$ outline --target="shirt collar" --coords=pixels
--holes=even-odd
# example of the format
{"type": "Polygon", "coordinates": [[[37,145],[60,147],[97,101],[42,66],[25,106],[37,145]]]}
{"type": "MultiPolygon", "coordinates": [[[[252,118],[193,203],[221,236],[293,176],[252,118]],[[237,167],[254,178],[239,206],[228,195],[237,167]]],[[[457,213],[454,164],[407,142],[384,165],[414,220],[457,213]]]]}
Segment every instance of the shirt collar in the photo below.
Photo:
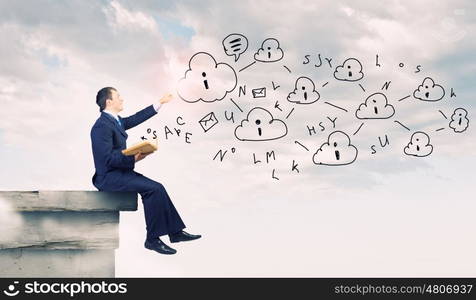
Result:
{"type": "Polygon", "coordinates": [[[118,116],[119,115],[115,113],[107,110],[104,110],[102,111],[110,115],[117,120],[119,120],[118,116]]]}

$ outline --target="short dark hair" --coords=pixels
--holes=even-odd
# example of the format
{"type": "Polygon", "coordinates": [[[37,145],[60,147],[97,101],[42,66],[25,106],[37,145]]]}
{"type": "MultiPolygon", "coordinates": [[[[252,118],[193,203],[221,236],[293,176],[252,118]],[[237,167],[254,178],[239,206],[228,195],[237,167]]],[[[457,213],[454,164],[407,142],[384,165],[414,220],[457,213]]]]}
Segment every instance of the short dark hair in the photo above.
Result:
{"type": "Polygon", "coordinates": [[[106,101],[107,99],[111,99],[112,101],[112,90],[117,91],[115,88],[111,87],[105,87],[98,91],[96,98],[96,102],[99,107],[100,112],[101,112],[105,109],[106,105],[106,101]]]}

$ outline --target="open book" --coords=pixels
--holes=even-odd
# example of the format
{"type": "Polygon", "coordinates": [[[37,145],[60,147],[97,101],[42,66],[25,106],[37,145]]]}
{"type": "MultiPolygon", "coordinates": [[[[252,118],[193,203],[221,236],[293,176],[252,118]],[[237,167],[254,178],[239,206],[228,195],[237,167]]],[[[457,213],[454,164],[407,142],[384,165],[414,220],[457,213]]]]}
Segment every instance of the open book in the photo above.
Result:
{"type": "Polygon", "coordinates": [[[140,152],[145,154],[155,152],[158,148],[157,144],[158,142],[156,138],[154,141],[152,141],[146,140],[136,144],[126,149],[122,150],[122,153],[127,156],[135,155],[136,154],[140,152]]]}

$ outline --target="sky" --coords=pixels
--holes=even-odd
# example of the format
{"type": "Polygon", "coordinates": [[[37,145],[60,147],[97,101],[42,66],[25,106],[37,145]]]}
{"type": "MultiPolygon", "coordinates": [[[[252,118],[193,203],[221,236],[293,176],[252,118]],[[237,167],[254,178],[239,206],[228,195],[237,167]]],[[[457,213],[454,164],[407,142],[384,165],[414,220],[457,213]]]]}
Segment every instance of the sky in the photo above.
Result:
{"type": "MultiPolygon", "coordinates": [[[[121,213],[120,247],[116,252],[116,275],[124,277],[254,277],[445,276],[475,276],[476,264],[473,254],[476,250],[472,229],[476,224],[473,185],[476,148],[472,117],[476,112],[474,103],[476,3],[469,1],[237,1],[37,1],[27,4],[9,1],[0,1],[0,155],[1,159],[0,190],[96,190],[90,181],[94,171],[89,132],[99,114],[94,95],[104,86],[114,86],[125,100],[123,118],[157,101],[168,92],[176,98],[161,108],[157,116],[129,131],[128,146],[138,142],[149,128],[157,132],[160,150],[137,164],[136,171],[164,184],[190,232],[204,235],[201,240],[177,245],[178,255],[162,256],[144,249],[145,225],[141,203],[137,212],[121,213]],[[219,101],[182,101],[178,92],[193,55],[205,51],[219,63],[227,64],[236,73],[236,87],[219,101]],[[261,107],[286,124],[287,135],[268,141],[244,141],[235,137],[235,130],[254,107],[261,107]],[[324,147],[333,131],[345,132],[358,153],[354,162],[340,166],[315,165],[314,154],[324,147]],[[356,118],[355,112],[373,93],[383,93],[396,112],[389,119],[365,120],[356,118]],[[311,79],[320,97],[314,104],[298,104],[286,101],[300,76],[311,79]],[[444,88],[445,96],[439,101],[420,101],[412,95],[428,76],[444,88]],[[356,58],[363,66],[363,78],[354,82],[335,79],[333,72],[349,58],[356,58]],[[424,132],[430,138],[431,154],[422,158],[403,153],[415,132],[424,132]],[[253,62],[264,40],[271,38],[278,40],[284,58],[275,62],[253,62]],[[230,33],[246,36],[249,45],[237,60],[225,52],[222,42],[230,33]],[[457,133],[448,125],[456,108],[465,108],[470,127],[457,133]],[[213,111],[219,123],[205,133],[198,121],[213,111]],[[266,98],[253,98],[251,89],[266,87],[266,98]],[[219,150],[227,151],[222,161],[213,159],[219,150]],[[266,153],[273,151],[276,157],[266,162],[266,153]],[[389,145],[380,147],[379,136],[383,142],[387,136],[389,145]],[[240,86],[246,86],[246,94],[239,94],[240,86]],[[224,117],[234,113],[234,123],[224,117]],[[310,136],[308,127],[317,131],[310,136]],[[179,126],[178,117],[186,123],[179,126]],[[166,137],[166,126],[172,133],[166,137]]],[[[224,76],[210,76],[209,86],[225,87],[224,76]]]]}

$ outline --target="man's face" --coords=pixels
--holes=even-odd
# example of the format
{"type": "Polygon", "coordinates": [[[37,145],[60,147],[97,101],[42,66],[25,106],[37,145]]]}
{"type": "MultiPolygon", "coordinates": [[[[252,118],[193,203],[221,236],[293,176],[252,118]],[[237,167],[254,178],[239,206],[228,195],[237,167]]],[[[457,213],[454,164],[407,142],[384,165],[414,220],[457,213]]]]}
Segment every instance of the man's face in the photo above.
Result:
{"type": "Polygon", "coordinates": [[[123,100],[117,90],[111,90],[111,98],[113,99],[108,99],[107,102],[106,108],[117,113],[118,113],[123,110],[123,100]]]}

